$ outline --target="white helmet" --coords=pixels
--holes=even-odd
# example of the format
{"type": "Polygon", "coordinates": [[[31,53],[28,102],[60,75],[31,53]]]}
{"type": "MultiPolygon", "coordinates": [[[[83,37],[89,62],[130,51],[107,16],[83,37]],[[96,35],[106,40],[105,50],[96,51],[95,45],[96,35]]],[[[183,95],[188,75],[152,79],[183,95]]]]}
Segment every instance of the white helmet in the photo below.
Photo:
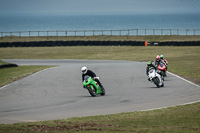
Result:
{"type": "Polygon", "coordinates": [[[87,68],[86,66],[85,66],[81,68],[81,72],[84,74],[86,74],[88,69],[87,68]]]}

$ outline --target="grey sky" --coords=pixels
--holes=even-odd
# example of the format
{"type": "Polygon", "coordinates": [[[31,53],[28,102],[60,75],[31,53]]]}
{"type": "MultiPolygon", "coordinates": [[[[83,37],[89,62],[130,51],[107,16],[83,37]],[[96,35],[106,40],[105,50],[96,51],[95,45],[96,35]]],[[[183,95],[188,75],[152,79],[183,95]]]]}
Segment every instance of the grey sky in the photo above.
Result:
{"type": "Polygon", "coordinates": [[[86,14],[91,13],[89,14],[98,13],[178,13],[195,12],[199,12],[200,14],[200,0],[0,0],[0,13],[67,13],[65,14],[77,13],[86,14]]]}

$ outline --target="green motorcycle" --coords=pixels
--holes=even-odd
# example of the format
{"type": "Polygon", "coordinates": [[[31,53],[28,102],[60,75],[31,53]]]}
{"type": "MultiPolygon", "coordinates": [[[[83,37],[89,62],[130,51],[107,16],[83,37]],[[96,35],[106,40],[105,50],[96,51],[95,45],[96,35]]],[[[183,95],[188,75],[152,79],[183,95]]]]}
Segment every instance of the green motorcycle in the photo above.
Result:
{"type": "MultiPolygon", "coordinates": [[[[92,97],[93,96],[94,97],[99,94],[101,95],[105,95],[105,90],[103,86],[101,88],[100,86],[93,78],[89,76],[85,76],[84,79],[83,83],[84,87],[88,89],[88,90],[92,97]]],[[[96,78],[98,78],[97,76],[96,78]]]]}

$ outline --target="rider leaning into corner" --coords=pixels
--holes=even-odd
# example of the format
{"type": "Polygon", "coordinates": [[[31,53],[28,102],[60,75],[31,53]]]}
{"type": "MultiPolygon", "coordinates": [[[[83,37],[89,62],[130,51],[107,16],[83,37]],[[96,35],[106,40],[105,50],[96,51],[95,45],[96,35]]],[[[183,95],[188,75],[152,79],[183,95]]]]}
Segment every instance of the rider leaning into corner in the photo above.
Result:
{"type": "MultiPolygon", "coordinates": [[[[84,66],[81,68],[82,76],[82,83],[84,81],[84,77],[87,75],[92,77],[99,85],[101,88],[102,86],[102,85],[99,80],[100,79],[96,78],[96,74],[91,70],[88,70],[86,66],[84,66]]],[[[86,87],[84,86],[83,86],[84,88],[86,87]]]]}
{"type": "MultiPolygon", "coordinates": [[[[146,74],[148,77],[148,73],[151,68],[155,69],[156,71],[157,69],[158,68],[154,66],[152,62],[153,61],[148,61],[147,64],[146,70],[146,74]]],[[[150,81],[149,77],[148,80],[150,81]]]]}

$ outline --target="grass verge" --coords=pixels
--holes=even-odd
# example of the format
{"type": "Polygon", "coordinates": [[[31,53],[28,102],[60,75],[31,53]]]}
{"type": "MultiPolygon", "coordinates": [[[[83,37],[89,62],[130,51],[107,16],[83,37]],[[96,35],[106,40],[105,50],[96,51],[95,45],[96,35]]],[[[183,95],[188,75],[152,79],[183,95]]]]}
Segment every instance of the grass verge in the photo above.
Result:
{"type": "Polygon", "coordinates": [[[1,60],[0,61],[0,65],[7,64],[7,63],[1,60]]]}
{"type": "Polygon", "coordinates": [[[189,36],[183,35],[157,35],[137,36],[118,36],[112,35],[114,36],[108,35],[100,35],[96,36],[58,36],[38,37],[37,36],[33,37],[24,37],[10,36],[0,37],[0,42],[23,42],[40,41],[78,41],[76,40],[83,41],[147,41],[154,42],[171,41],[200,41],[200,35],[187,35],[189,36]]]}
{"type": "Polygon", "coordinates": [[[57,133],[64,132],[70,133],[73,132],[80,132],[84,133],[101,132],[112,133],[116,132],[129,133],[163,133],[161,132],[170,133],[200,133],[200,103],[196,103],[194,104],[181,106],[171,107],[163,109],[155,110],[151,111],[124,113],[108,115],[77,118],[72,118],[64,120],[58,120],[38,122],[29,123],[7,124],[0,124],[0,128],[2,132],[17,133],[50,132],[52,133],[57,132],[57,133]]]}
{"type": "Polygon", "coordinates": [[[21,66],[17,67],[12,67],[0,69],[0,87],[1,87],[7,84],[20,79],[24,77],[32,74],[41,70],[48,68],[48,66],[21,66]]]}

